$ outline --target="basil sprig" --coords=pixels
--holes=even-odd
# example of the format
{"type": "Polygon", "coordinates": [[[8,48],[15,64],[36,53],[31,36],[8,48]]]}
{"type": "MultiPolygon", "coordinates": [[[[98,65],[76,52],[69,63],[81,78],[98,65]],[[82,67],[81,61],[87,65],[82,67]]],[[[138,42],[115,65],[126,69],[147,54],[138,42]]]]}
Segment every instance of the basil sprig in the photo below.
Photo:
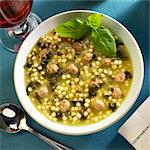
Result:
{"type": "Polygon", "coordinates": [[[88,33],[90,41],[91,41],[96,49],[103,54],[109,57],[113,57],[116,56],[116,44],[115,39],[113,35],[109,29],[101,25],[102,17],[102,15],[98,14],[93,14],[89,16],[88,15],[87,19],[82,19],[78,18],[71,20],[59,25],[55,28],[55,31],[62,37],[68,37],[76,39],[80,39],[81,38],[86,34],[88,33]]]}
{"type": "Polygon", "coordinates": [[[101,52],[103,54],[110,57],[114,57],[116,54],[116,46],[115,39],[110,31],[106,28],[102,26],[97,29],[93,29],[89,36],[89,37],[93,44],[95,48],[101,52]]]}
{"type": "Polygon", "coordinates": [[[101,23],[102,19],[102,15],[97,14],[93,14],[93,15],[88,16],[86,20],[87,25],[91,27],[93,29],[98,29],[101,23]]]}
{"type": "Polygon", "coordinates": [[[86,25],[85,20],[79,18],[69,21],[66,22],[57,26],[55,29],[55,30],[60,36],[64,37],[68,37],[76,39],[78,39],[82,37],[83,37],[84,34],[87,33],[88,29],[86,25]]]}

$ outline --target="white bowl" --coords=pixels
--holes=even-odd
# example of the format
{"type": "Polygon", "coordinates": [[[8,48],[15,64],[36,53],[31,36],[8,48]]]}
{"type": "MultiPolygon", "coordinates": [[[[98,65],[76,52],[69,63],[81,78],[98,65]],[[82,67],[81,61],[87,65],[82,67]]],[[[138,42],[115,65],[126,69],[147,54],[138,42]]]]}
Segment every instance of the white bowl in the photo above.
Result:
{"type": "Polygon", "coordinates": [[[53,122],[49,120],[38,111],[36,109],[27,95],[24,83],[24,65],[26,61],[27,56],[31,49],[39,38],[44,34],[53,29],[59,24],[60,24],[66,21],[77,17],[81,17],[85,18],[86,17],[92,13],[98,13],[96,12],[85,10],[72,10],[74,11],[69,11],[58,14],[53,16],[49,18],[43,22],[35,29],[32,32],[24,41],[20,48],[19,52],[16,59],[14,71],[14,81],[16,92],[21,103],[23,107],[30,116],[38,123],[46,128],[59,133],[70,135],[81,135],[90,134],[101,130],[108,127],[113,124],[117,121],[124,116],[134,103],[138,96],[142,85],[144,72],[143,60],[141,52],[139,47],[137,43],[131,34],[124,26],[114,19],[108,16],[104,15],[103,17],[102,24],[118,35],[120,37],[127,47],[132,60],[133,66],[133,79],[131,87],[127,97],[117,111],[105,119],[97,123],[89,125],[81,126],[69,126],[65,125],[55,122],[53,122]]]}

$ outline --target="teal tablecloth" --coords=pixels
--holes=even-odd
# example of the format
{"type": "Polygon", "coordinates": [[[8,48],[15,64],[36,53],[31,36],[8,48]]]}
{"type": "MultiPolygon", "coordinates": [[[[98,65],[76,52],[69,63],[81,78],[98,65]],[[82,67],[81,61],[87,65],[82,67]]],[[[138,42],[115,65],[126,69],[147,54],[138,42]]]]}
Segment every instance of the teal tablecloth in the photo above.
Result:
{"type": "MultiPolygon", "coordinates": [[[[126,140],[121,137],[117,132],[118,129],[125,121],[136,109],[143,101],[149,94],[150,81],[149,79],[150,75],[149,48],[149,12],[148,10],[149,6],[148,1],[144,0],[107,0],[87,1],[89,0],[81,1],[61,1],[35,0],[33,6],[32,11],[39,15],[43,20],[57,13],[68,10],[75,9],[88,9],[93,10],[104,13],[108,15],[113,17],[119,21],[125,26],[126,26],[136,39],[139,44],[143,54],[145,63],[145,76],[143,86],[140,94],[137,100],[131,109],[122,119],[112,126],[108,128],[103,131],[90,135],[82,136],[67,136],[58,134],[48,130],[42,127],[28,117],[28,122],[31,126],[52,138],[57,140],[77,150],[90,150],[117,149],[121,150],[126,149],[133,149],[126,140]]],[[[6,51],[0,44],[0,104],[6,102],[16,103],[16,104],[20,105],[15,92],[13,82],[13,67],[16,54],[6,51]]],[[[34,136],[26,132],[21,132],[17,134],[13,135],[8,134],[0,132],[0,150],[32,150],[36,149],[43,150],[48,150],[52,149],[52,148],[34,136]]]]}

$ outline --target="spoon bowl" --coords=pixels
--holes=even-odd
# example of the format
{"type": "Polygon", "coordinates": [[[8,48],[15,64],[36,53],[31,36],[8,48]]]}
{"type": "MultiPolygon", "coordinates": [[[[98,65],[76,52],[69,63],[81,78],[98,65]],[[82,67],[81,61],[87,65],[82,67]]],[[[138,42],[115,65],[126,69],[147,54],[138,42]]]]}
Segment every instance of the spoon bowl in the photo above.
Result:
{"type": "Polygon", "coordinates": [[[5,132],[10,133],[16,133],[22,130],[25,130],[35,135],[45,142],[53,147],[54,149],[59,150],[71,150],[71,148],[69,148],[49,138],[39,133],[28,126],[27,127],[26,121],[26,117],[24,112],[17,106],[13,104],[6,103],[1,105],[0,106],[0,129],[5,132]]]}
{"type": "Polygon", "coordinates": [[[8,133],[16,133],[20,131],[21,129],[19,128],[20,122],[22,119],[26,119],[25,116],[24,112],[18,107],[16,105],[12,104],[11,104],[5,103],[7,104],[2,104],[0,107],[0,129],[8,133]]]}

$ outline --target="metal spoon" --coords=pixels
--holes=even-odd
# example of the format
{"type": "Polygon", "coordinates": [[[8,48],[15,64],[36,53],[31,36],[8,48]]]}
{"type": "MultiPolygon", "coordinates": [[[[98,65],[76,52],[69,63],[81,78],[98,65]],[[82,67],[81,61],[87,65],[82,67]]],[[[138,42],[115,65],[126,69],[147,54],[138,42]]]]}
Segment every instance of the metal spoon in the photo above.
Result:
{"type": "Polygon", "coordinates": [[[45,142],[50,145],[57,150],[71,150],[71,148],[69,148],[49,138],[39,133],[28,126],[27,127],[26,121],[26,117],[23,111],[17,106],[13,104],[11,104],[5,103],[7,104],[2,104],[0,107],[0,129],[5,132],[10,133],[16,133],[22,130],[25,130],[35,135],[45,142]]]}

